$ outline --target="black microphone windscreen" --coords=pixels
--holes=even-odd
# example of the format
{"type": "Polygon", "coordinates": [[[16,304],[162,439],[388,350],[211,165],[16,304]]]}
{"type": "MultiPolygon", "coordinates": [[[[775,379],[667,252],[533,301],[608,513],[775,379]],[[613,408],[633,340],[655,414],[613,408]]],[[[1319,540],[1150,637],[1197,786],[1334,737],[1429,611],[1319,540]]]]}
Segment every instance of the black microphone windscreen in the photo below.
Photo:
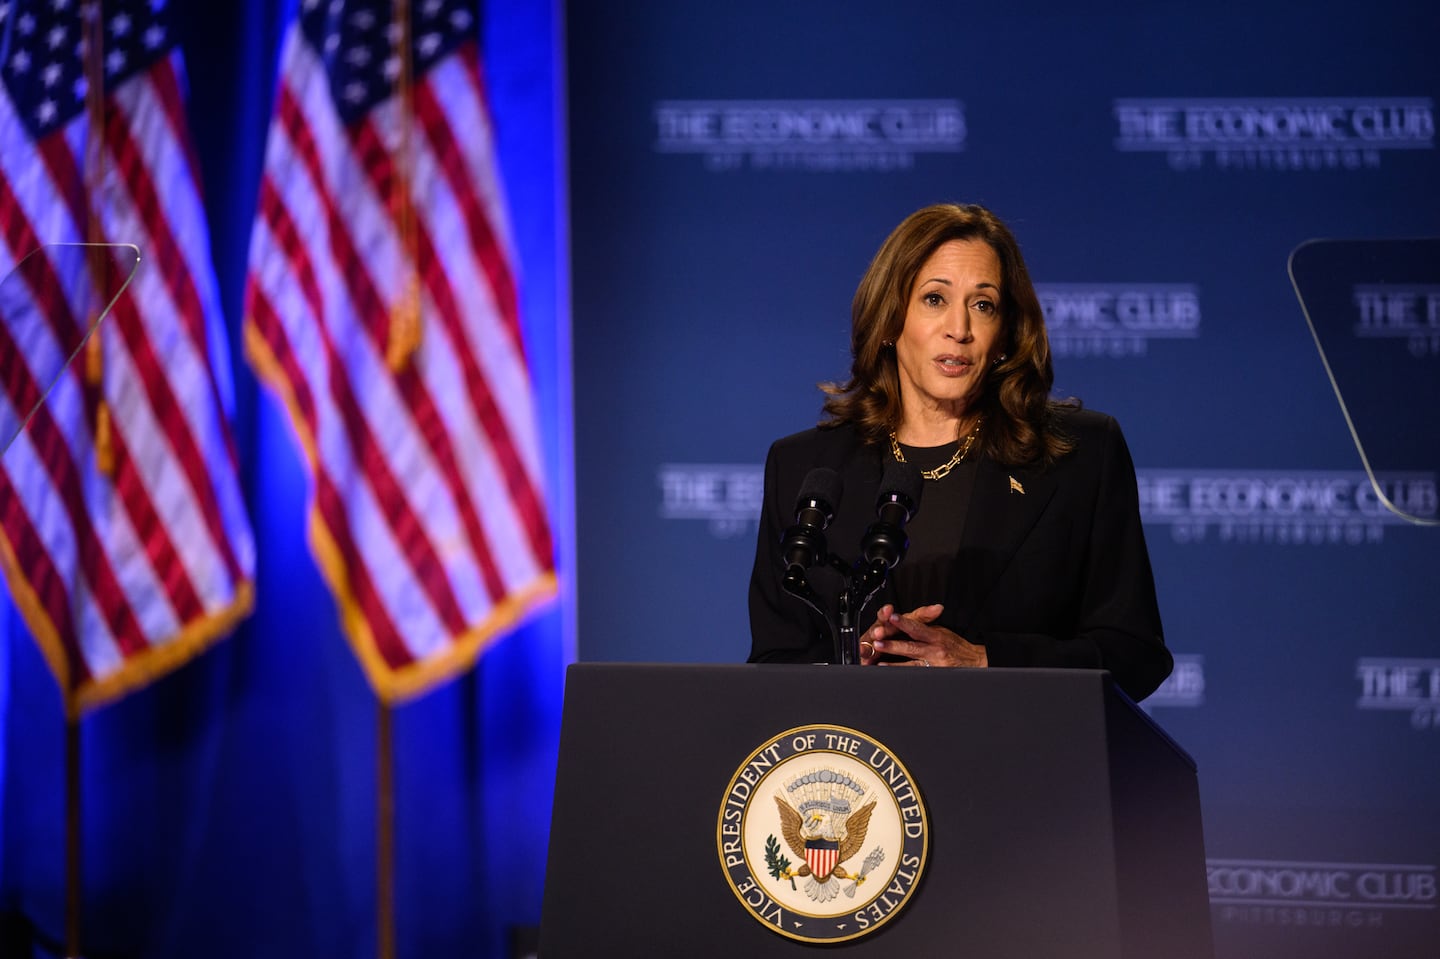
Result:
{"type": "Polygon", "coordinates": [[[843,487],[842,478],[834,469],[819,467],[808,472],[802,483],[798,499],[803,502],[808,501],[824,502],[832,511],[838,507],[843,487]]]}
{"type": "Polygon", "coordinates": [[[885,464],[881,479],[880,492],[882,497],[895,493],[909,499],[912,512],[918,511],[923,490],[924,479],[919,468],[911,462],[901,462],[888,458],[885,464]]]}

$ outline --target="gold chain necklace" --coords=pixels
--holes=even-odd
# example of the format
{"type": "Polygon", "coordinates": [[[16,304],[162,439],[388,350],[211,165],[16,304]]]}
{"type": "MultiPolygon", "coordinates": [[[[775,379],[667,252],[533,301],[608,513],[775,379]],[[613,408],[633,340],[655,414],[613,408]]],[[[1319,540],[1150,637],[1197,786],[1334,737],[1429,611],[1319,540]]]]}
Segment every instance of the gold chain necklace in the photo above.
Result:
{"type": "MultiPolygon", "coordinates": [[[[938,480],[946,476],[958,465],[963,461],[970,450],[980,430],[981,421],[977,421],[975,426],[967,436],[964,442],[949,461],[932,470],[920,472],[924,480],[938,480]]],[[[891,430],[890,435],[892,453],[897,462],[904,463],[907,462],[898,443],[897,433],[891,430]]]]}

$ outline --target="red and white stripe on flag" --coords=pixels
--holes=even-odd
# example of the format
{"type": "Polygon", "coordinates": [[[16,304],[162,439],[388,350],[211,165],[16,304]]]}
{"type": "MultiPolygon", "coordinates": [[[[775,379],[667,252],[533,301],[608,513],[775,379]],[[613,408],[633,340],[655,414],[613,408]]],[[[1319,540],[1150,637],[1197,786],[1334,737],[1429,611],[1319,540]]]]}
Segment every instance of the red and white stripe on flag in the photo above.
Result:
{"type": "Polygon", "coordinates": [[[310,472],[309,542],[338,603],[346,633],[376,693],[386,702],[417,694],[469,667],[483,648],[556,590],[551,533],[544,502],[532,396],[470,4],[449,1],[413,5],[412,111],[406,114],[398,94],[391,0],[365,3],[306,3],[286,35],[250,253],[245,344],[252,366],[287,408],[310,472]],[[411,276],[418,280],[420,340],[407,362],[387,363],[394,318],[404,309],[411,276]],[[408,190],[409,230],[397,199],[408,190]]]}
{"type": "Polygon", "coordinates": [[[66,373],[0,464],[0,560],[12,594],[54,672],[71,713],[114,698],[183,662],[229,630],[253,605],[254,551],[217,371],[229,368],[205,222],[183,109],[183,69],[163,10],[145,2],[106,2],[102,20],[104,88],[99,112],[85,110],[88,82],[81,56],[81,4],[7,3],[6,44],[0,78],[0,275],[42,247],[10,294],[48,305],[44,322],[21,329],[0,322],[1,400],[17,418],[46,385],[38,380],[78,343],[82,328],[94,319],[86,280],[46,244],[105,241],[139,246],[142,257],[136,276],[97,331],[100,346],[90,375],[83,374],[85,355],[66,373]],[[97,467],[96,412],[104,407],[110,435],[99,440],[113,460],[107,469],[97,467]]]}

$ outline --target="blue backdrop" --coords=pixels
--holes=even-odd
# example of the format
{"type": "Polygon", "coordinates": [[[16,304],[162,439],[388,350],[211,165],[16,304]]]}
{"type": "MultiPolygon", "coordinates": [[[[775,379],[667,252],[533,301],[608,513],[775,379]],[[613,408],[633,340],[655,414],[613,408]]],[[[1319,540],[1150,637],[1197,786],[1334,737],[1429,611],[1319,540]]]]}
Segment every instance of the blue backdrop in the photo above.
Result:
{"type": "MultiPolygon", "coordinates": [[[[375,955],[376,707],[304,541],[305,481],[288,424],[240,358],[239,335],[247,252],[281,37],[292,2],[219,2],[175,5],[189,80],[188,111],[204,183],[212,246],[231,343],[240,461],[259,548],[256,613],[231,637],[171,676],[89,716],[84,723],[84,953],[91,957],[358,957],[375,955]]],[[[564,598],[486,654],[475,672],[395,711],[397,933],[400,956],[510,956],[513,930],[538,924],[564,665],[573,654],[566,627],[573,606],[568,347],[559,145],[559,23],[549,4],[489,4],[483,21],[485,66],[520,264],[522,308],[536,389],[564,598]]],[[[0,955],[20,954],[33,937],[40,955],[58,954],[64,920],[63,722],[58,692],[34,644],[6,603],[0,665],[0,955]]]]}
{"type": "MultiPolygon", "coordinates": [[[[742,660],[749,647],[744,595],[753,556],[761,465],[769,442],[819,419],[818,382],[846,377],[850,295],[887,231],[915,208],[937,201],[983,202],[1013,226],[1041,292],[1057,357],[1057,391],[1119,417],[1138,465],[1148,537],[1176,675],[1146,705],[1199,763],[1217,951],[1221,957],[1433,957],[1437,954],[1440,779],[1440,530],[1403,525],[1376,505],[1286,273],[1288,253],[1309,237],[1414,237],[1440,233],[1435,99],[1440,77],[1431,45],[1440,9],[1420,2],[1210,5],[1110,4],[788,3],[627,4],[625,17],[599,5],[573,4],[568,15],[581,659],[702,662],[742,660]]],[[[1430,314],[1414,336],[1389,340],[1392,377],[1440,378],[1440,317],[1430,314]]],[[[1428,470],[1391,478],[1430,520],[1436,519],[1434,457],[1428,470]]]]}
{"type": "MultiPolygon", "coordinates": [[[[985,202],[1015,227],[1050,313],[1060,390],[1121,418],[1140,469],[1147,525],[1176,676],[1149,705],[1199,763],[1218,954],[1228,957],[1428,957],[1440,939],[1435,873],[1440,860],[1440,605],[1437,534],[1377,514],[1284,271],[1287,253],[1307,237],[1440,234],[1433,42],[1440,16],[1432,3],[1205,6],[1118,3],[1096,10],[927,2],[572,5],[560,24],[549,4],[495,3],[486,11],[486,61],[524,279],[523,292],[566,600],[488,653],[476,671],[397,714],[400,954],[505,956],[509,928],[538,920],[561,684],[577,581],[579,656],[599,660],[736,661],[749,649],[744,604],[765,446],[817,418],[816,382],[845,374],[849,295],[879,241],[906,212],[939,199],[985,202]]],[[[303,543],[303,481],[286,426],[243,367],[236,368],[238,439],[260,555],[257,612],[235,635],[177,673],[86,720],[86,953],[93,956],[373,956],[374,706],[303,543]]],[[[182,5],[192,124],[205,182],[214,254],[233,342],[285,0],[182,5]]],[[[0,658],[0,914],[58,940],[63,912],[60,697],[32,643],[5,609],[0,658]]],[[[1413,346],[1395,356],[1399,376],[1437,377],[1440,348],[1413,346]]],[[[1423,471],[1405,480],[1434,517],[1436,477],[1423,471]]]]}

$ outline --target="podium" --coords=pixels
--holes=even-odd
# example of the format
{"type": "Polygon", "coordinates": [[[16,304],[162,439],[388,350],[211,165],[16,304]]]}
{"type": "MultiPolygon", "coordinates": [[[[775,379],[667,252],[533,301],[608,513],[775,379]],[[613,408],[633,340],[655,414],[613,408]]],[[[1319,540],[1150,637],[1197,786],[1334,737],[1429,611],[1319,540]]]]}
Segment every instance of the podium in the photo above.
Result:
{"type": "Polygon", "coordinates": [[[634,665],[581,663],[568,672],[540,937],[540,959],[606,956],[793,957],[827,951],[871,957],[958,956],[982,959],[1209,959],[1213,956],[1196,772],[1192,759],[1099,671],[1022,669],[889,669],[815,665],[634,665]],[[784,732],[813,724],[834,724],[882,742],[905,767],[927,810],[928,848],[923,869],[903,906],[869,935],[820,946],[781,935],[749,911],[727,875],[716,840],[722,805],[749,757],[784,732]]]}

